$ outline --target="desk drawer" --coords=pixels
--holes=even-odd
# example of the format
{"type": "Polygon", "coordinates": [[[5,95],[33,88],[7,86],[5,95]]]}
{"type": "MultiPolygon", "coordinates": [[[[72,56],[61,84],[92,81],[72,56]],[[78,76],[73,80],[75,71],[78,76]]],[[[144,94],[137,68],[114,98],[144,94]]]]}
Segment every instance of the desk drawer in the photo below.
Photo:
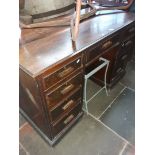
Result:
{"type": "Polygon", "coordinates": [[[97,56],[101,54],[101,50],[99,45],[98,45],[96,46],[95,46],[86,51],[86,63],[90,62],[92,60],[97,57],[97,56]]]}
{"type": "Polygon", "coordinates": [[[59,117],[65,113],[69,110],[76,106],[79,102],[82,102],[82,92],[83,92],[81,88],[77,90],[75,90],[77,91],[72,93],[74,93],[71,97],[67,98],[64,102],[55,106],[50,112],[51,120],[54,121],[59,117]]]}
{"type": "Polygon", "coordinates": [[[123,69],[122,69],[118,72],[120,73],[114,74],[116,75],[112,77],[111,82],[111,86],[115,85],[125,74],[125,70],[123,69]]]}
{"type": "Polygon", "coordinates": [[[66,98],[70,96],[72,92],[78,88],[82,87],[83,79],[83,75],[84,74],[80,73],[71,79],[67,81],[62,85],[56,89],[52,91],[47,94],[46,93],[46,98],[48,106],[51,107],[56,106],[56,104],[57,104],[61,101],[62,101],[66,98]]]}
{"type": "Polygon", "coordinates": [[[100,55],[102,55],[103,51],[105,51],[112,47],[113,46],[117,44],[115,43],[119,43],[120,38],[120,34],[116,34],[112,36],[105,40],[97,46],[89,49],[90,50],[86,51],[86,63],[88,63],[93,60],[100,55]]]}
{"type": "Polygon", "coordinates": [[[119,64],[121,64],[127,61],[128,61],[129,54],[127,52],[125,53],[124,51],[124,53],[118,56],[115,63],[115,66],[119,66],[119,64]]]}
{"type": "Polygon", "coordinates": [[[135,47],[135,43],[133,42],[135,42],[134,38],[135,37],[131,38],[128,40],[124,42],[124,52],[126,52],[130,57],[132,55],[135,47]]]}
{"type": "Polygon", "coordinates": [[[55,136],[65,128],[75,119],[76,119],[76,118],[81,111],[82,109],[82,105],[80,102],[74,109],[67,113],[66,113],[65,117],[64,117],[56,122],[57,123],[53,124],[53,131],[55,136]]]}
{"type": "Polygon", "coordinates": [[[81,58],[82,57],[78,58],[75,60],[65,65],[61,68],[54,72],[47,75],[43,77],[43,85],[44,89],[47,89],[52,86],[63,80],[65,78],[72,73],[82,66],[82,63],[81,58]]]}
{"type": "Polygon", "coordinates": [[[125,69],[123,62],[122,64],[121,62],[118,66],[114,67],[112,74],[113,78],[114,77],[118,74],[123,70],[125,69]]]}
{"type": "Polygon", "coordinates": [[[101,50],[105,50],[111,47],[115,44],[120,41],[120,34],[116,34],[114,35],[101,44],[101,50]]]}
{"type": "Polygon", "coordinates": [[[126,38],[134,35],[135,33],[135,25],[132,25],[128,27],[124,30],[124,37],[126,38]]]}

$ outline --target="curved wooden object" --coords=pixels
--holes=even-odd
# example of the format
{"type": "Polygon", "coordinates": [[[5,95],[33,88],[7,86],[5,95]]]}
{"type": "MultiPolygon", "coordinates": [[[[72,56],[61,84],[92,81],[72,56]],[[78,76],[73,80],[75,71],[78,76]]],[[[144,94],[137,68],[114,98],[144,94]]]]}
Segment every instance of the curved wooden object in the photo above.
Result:
{"type": "Polygon", "coordinates": [[[94,4],[91,4],[92,0],[89,0],[88,5],[93,9],[90,12],[82,15],[80,15],[81,6],[82,4],[81,0],[77,0],[76,3],[76,14],[75,12],[72,18],[70,17],[72,16],[68,16],[68,18],[58,20],[54,21],[56,20],[47,21],[38,23],[29,24],[27,25],[21,22],[20,23],[20,27],[23,28],[34,28],[45,27],[60,26],[64,26],[71,25],[71,32],[72,40],[75,41],[76,41],[78,34],[79,30],[79,26],[80,20],[82,20],[94,15],[97,11],[106,10],[126,10],[131,6],[134,1],[135,0],[130,0],[128,4],[124,6],[114,7],[101,7],[97,9],[92,5],[94,4]]]}
{"type": "Polygon", "coordinates": [[[25,1],[26,0],[19,0],[19,7],[20,9],[24,9],[25,1]]]}
{"type": "Polygon", "coordinates": [[[76,41],[78,34],[79,30],[80,16],[81,4],[81,0],[77,0],[76,3],[76,14],[74,14],[72,19],[71,20],[71,32],[72,40],[75,41],[76,41]]]}
{"type": "Polygon", "coordinates": [[[70,22],[71,18],[70,17],[66,19],[65,20],[65,21],[61,19],[61,20],[54,21],[54,20],[42,22],[30,24],[27,25],[21,22],[18,24],[20,24],[20,28],[27,28],[25,29],[36,28],[46,27],[59,26],[66,26],[70,25],[70,22]]]}
{"type": "MultiPolygon", "coordinates": [[[[60,26],[69,26],[71,21],[71,23],[75,23],[70,25],[75,25],[76,13],[72,16],[74,17],[69,16],[64,19],[51,20],[42,22],[29,24],[25,24],[22,22],[21,21],[19,22],[20,28],[24,28],[28,29],[33,28],[45,27],[60,26]]],[[[81,20],[83,20],[93,15],[95,15],[96,11],[97,11],[95,7],[91,4],[87,4],[93,9],[91,11],[85,14],[81,15],[80,14],[80,12],[78,13],[80,16],[80,21],[81,20]]],[[[81,9],[81,6],[80,7],[81,9]]]]}

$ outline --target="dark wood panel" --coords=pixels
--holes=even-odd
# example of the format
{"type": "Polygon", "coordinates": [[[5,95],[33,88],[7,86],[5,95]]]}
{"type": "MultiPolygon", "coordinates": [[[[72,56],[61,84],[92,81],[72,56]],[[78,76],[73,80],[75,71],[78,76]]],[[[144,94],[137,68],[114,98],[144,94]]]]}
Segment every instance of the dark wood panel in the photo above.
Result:
{"type": "Polygon", "coordinates": [[[124,30],[124,41],[125,39],[126,38],[127,38],[134,35],[135,33],[135,27],[134,23],[130,25],[124,30]]]}
{"type": "Polygon", "coordinates": [[[128,60],[132,60],[131,59],[134,54],[135,48],[135,36],[132,37],[124,42],[124,53],[125,51],[128,55],[128,60]]]}
{"type": "Polygon", "coordinates": [[[121,33],[119,32],[120,33],[116,33],[112,35],[111,35],[103,41],[101,41],[94,46],[94,47],[87,50],[86,49],[85,56],[86,57],[85,60],[86,66],[87,66],[93,62],[93,61],[97,59],[101,56],[102,56],[105,51],[105,53],[110,50],[112,50],[110,49],[115,47],[113,46],[117,46],[115,45],[119,44],[121,37],[121,33]]]}
{"type": "Polygon", "coordinates": [[[72,110],[70,112],[66,113],[66,116],[62,118],[59,119],[61,120],[59,120],[54,124],[53,125],[53,131],[55,136],[59,133],[71,123],[72,123],[73,120],[74,122],[74,118],[75,120],[77,116],[80,112],[82,107],[82,104],[78,104],[77,107],[76,107],[72,110]]]}
{"type": "MultiPolygon", "coordinates": [[[[105,52],[103,50],[103,54],[99,56],[105,58],[110,61],[108,70],[107,75],[107,83],[110,83],[111,81],[112,76],[111,78],[111,76],[115,61],[117,53],[118,53],[120,49],[120,45],[119,43],[115,43],[117,44],[115,45],[111,48],[105,52]]],[[[99,82],[98,83],[102,85],[104,84],[104,80],[105,68],[104,68],[100,70],[95,74],[94,75],[92,79],[96,79],[94,80],[99,82]]],[[[90,72],[93,68],[99,66],[101,62],[99,60],[98,58],[98,60],[94,62],[90,65],[87,67],[86,68],[86,72],[90,72]]]]}
{"type": "Polygon", "coordinates": [[[64,102],[58,104],[53,108],[50,110],[51,120],[54,121],[63,115],[69,110],[76,106],[76,103],[77,105],[80,101],[81,103],[83,99],[81,98],[82,96],[82,92],[84,92],[80,89],[77,89],[79,90],[74,91],[72,97],[71,95],[68,99],[67,97],[64,102]]]}
{"type": "Polygon", "coordinates": [[[80,73],[79,74],[75,76],[71,79],[67,81],[62,85],[57,88],[58,89],[53,90],[47,94],[46,95],[47,105],[50,107],[56,106],[56,104],[57,104],[72,94],[70,93],[78,88],[82,88],[83,86],[83,75],[84,74],[80,73]]]}
{"type": "Polygon", "coordinates": [[[44,133],[51,139],[52,139],[51,130],[48,124],[49,124],[47,113],[45,109],[44,105],[41,98],[40,93],[38,89],[37,81],[28,75],[23,71],[20,68],[19,72],[20,78],[19,76],[20,81],[19,90],[19,105],[20,107],[29,117],[40,129],[43,133],[44,133]]]}
{"type": "Polygon", "coordinates": [[[60,65],[61,67],[60,69],[55,71],[56,72],[50,72],[50,74],[46,75],[44,75],[43,80],[43,85],[44,89],[46,89],[50,87],[55,85],[63,80],[69,75],[72,73],[73,75],[77,69],[81,67],[82,67],[82,61],[81,59],[83,58],[79,57],[81,58],[78,58],[72,62],[68,62],[70,61],[68,59],[67,64],[63,65],[64,66],[60,65]]]}

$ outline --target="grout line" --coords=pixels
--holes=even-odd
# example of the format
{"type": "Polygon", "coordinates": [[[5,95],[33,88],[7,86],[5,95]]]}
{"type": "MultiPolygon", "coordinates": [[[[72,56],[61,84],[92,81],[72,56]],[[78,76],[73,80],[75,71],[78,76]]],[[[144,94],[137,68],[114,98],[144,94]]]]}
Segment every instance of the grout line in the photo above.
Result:
{"type": "Polygon", "coordinates": [[[28,123],[29,122],[25,122],[24,124],[19,127],[19,131],[20,130],[25,127],[28,123]]]}
{"type": "Polygon", "coordinates": [[[100,119],[103,114],[109,109],[119,96],[126,88],[125,86],[120,92],[112,101],[106,109],[101,113],[99,117],[96,118],[99,119],[100,119]]]}
{"type": "Polygon", "coordinates": [[[87,101],[87,106],[88,104],[91,100],[92,100],[100,93],[106,88],[104,87],[101,88],[90,97],[87,101]]]}
{"type": "Polygon", "coordinates": [[[21,143],[19,143],[22,149],[25,151],[26,155],[30,155],[30,154],[21,143]]]}
{"type": "Polygon", "coordinates": [[[132,88],[128,87],[127,87],[128,89],[134,92],[136,91],[132,88]]]}
{"type": "MultiPolygon", "coordinates": [[[[91,100],[93,100],[96,96],[99,95],[102,91],[106,93],[105,91],[103,91],[105,88],[103,88],[103,87],[99,88],[100,90],[97,90],[97,92],[92,95],[95,95],[89,102],[87,102],[87,107],[91,100]],[[99,92],[100,91],[100,92],[99,92]],[[97,93],[97,94],[96,94],[97,93]],[[95,94],[96,94],[96,95],[95,94]]],[[[88,100],[92,97],[89,98],[88,100]]],[[[88,94],[87,95],[88,95],[88,94]]]]}
{"type": "MultiPolygon", "coordinates": [[[[109,127],[103,123],[103,122],[99,120],[94,116],[90,113],[88,112],[89,117],[90,116],[102,125],[108,129],[117,136],[131,146],[134,147],[134,145],[132,144],[124,138],[117,133],[109,127]]],[[[86,112],[86,111],[85,110],[85,112],[86,112]]],[[[86,113],[86,115],[87,115],[87,114],[86,113]]]]}
{"type": "Polygon", "coordinates": [[[132,87],[127,86],[124,84],[120,82],[119,83],[119,84],[129,89],[130,90],[135,92],[135,89],[131,88],[132,87]]]}
{"type": "Polygon", "coordinates": [[[129,143],[125,143],[125,144],[122,149],[119,153],[119,155],[122,155],[128,144],[129,143]]]}
{"type": "Polygon", "coordinates": [[[125,87],[128,87],[126,85],[120,82],[119,83],[119,84],[125,87]]]}
{"type": "Polygon", "coordinates": [[[111,131],[116,135],[126,142],[127,143],[129,143],[127,144],[131,146],[134,147],[134,145],[130,143],[130,142],[120,135],[115,131],[113,130],[105,124],[104,123],[100,121],[100,123],[111,131]]]}

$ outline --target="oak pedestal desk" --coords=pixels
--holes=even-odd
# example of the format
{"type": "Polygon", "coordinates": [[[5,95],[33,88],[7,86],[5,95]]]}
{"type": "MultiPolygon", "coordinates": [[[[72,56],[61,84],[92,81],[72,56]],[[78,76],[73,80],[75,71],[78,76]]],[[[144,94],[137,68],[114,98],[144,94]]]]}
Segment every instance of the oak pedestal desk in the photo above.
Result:
{"type": "MultiPolygon", "coordinates": [[[[93,17],[80,23],[80,30],[78,39],[76,43],[76,47],[72,46],[69,27],[38,28],[36,29],[23,29],[21,34],[19,62],[20,60],[20,67],[19,71],[20,75],[20,85],[19,83],[20,92],[19,96],[20,100],[20,111],[40,134],[46,140],[52,145],[56,143],[58,139],[64,135],[77,121],[82,116],[83,112],[82,110],[83,98],[84,74],[88,72],[100,64],[99,58],[102,57],[108,59],[110,63],[107,76],[107,84],[109,88],[119,81],[120,79],[125,73],[126,64],[131,58],[134,53],[134,30],[135,32],[134,23],[134,15],[135,14],[121,11],[115,11],[115,13],[106,13],[102,15],[93,17]]],[[[91,78],[98,84],[103,86],[103,80],[105,69],[102,69],[91,78]]]]}

